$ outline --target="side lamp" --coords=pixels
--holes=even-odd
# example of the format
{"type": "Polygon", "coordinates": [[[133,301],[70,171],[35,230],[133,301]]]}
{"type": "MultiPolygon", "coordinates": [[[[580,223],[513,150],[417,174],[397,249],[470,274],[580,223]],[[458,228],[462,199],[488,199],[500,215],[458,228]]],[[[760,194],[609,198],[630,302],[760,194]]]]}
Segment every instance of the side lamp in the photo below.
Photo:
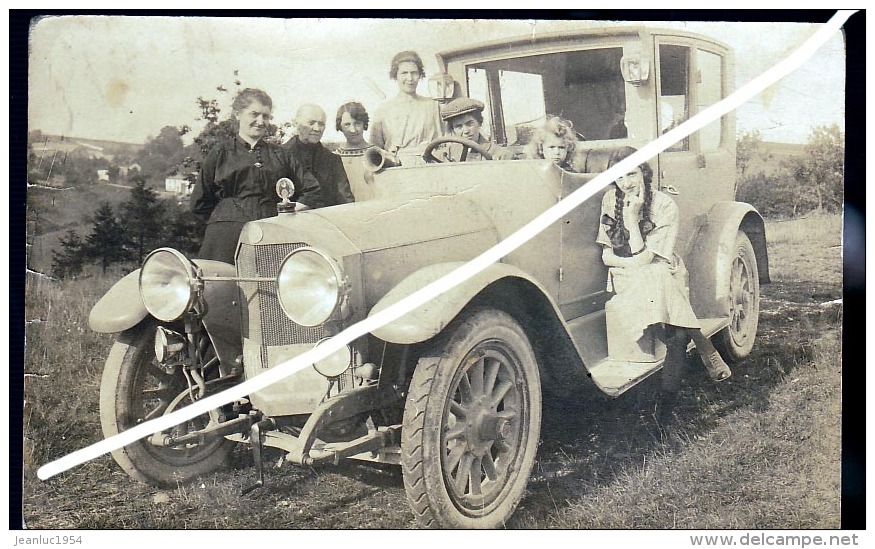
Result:
{"type": "Polygon", "coordinates": [[[620,65],[622,75],[625,81],[636,87],[643,85],[649,79],[650,69],[650,59],[644,56],[641,51],[627,53],[621,58],[620,65]]]}
{"type": "Polygon", "coordinates": [[[448,73],[438,73],[428,79],[429,94],[434,99],[443,102],[448,101],[453,98],[455,90],[455,81],[448,73]]]}

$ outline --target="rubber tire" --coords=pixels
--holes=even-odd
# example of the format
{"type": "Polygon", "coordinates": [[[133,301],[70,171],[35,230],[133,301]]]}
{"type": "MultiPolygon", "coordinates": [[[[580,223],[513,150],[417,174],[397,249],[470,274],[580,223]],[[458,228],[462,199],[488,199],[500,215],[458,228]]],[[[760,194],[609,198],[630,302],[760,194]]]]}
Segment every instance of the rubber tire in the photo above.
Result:
{"type": "Polygon", "coordinates": [[[754,249],[747,235],[742,231],[738,231],[734,246],[734,257],[730,266],[729,287],[726,294],[730,296],[730,308],[728,313],[731,324],[716,334],[712,341],[726,362],[735,363],[748,356],[752,350],[755,342],[759,318],[760,298],[759,274],[754,249]],[[741,270],[739,280],[733,281],[736,266],[741,270]],[[739,303],[739,298],[744,297],[748,303],[739,303]],[[734,288],[740,282],[743,288],[734,288]],[[739,319],[743,314],[744,320],[739,319]]]}
{"type": "MultiPolygon", "coordinates": [[[[430,353],[419,360],[412,379],[404,412],[401,447],[403,476],[408,502],[420,526],[435,528],[496,528],[504,525],[516,508],[524,493],[534,462],[539,440],[542,399],[538,366],[534,352],[524,331],[509,314],[493,309],[478,309],[465,314],[451,324],[430,353]],[[501,401],[502,410],[508,410],[506,401],[522,410],[517,421],[508,421],[516,444],[507,462],[499,457],[497,463],[502,471],[511,470],[498,485],[497,493],[483,509],[463,509],[448,489],[442,458],[447,442],[443,440],[444,417],[450,422],[449,401],[455,393],[465,372],[466,359],[476,352],[502,353],[505,359],[515,358],[517,362],[503,369],[504,375],[498,383],[506,383],[508,371],[513,371],[513,386],[501,401]]],[[[469,428],[465,433],[480,432],[469,428]]],[[[466,364],[476,364],[476,358],[466,364]]]]}
{"type": "MultiPolygon", "coordinates": [[[[121,333],[112,347],[103,372],[100,389],[100,415],[102,430],[106,439],[135,426],[138,422],[136,406],[136,395],[145,381],[143,375],[159,371],[151,363],[154,358],[154,335],[158,323],[146,320],[136,327],[121,333]]],[[[190,448],[183,450],[157,447],[144,438],[112,452],[113,458],[124,471],[134,479],[147,484],[164,487],[176,487],[178,483],[212,472],[224,466],[234,446],[233,442],[223,439],[211,441],[203,448],[190,448]]],[[[184,381],[179,380],[181,387],[185,388],[184,381]]]]}

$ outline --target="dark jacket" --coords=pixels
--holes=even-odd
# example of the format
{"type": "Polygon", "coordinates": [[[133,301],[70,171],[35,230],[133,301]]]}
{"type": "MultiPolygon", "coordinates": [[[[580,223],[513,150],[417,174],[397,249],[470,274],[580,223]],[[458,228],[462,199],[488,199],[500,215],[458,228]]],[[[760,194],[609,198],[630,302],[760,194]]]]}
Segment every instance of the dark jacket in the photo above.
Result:
{"type": "Polygon", "coordinates": [[[236,136],[220,142],[212,148],[202,165],[197,183],[190,199],[191,210],[209,224],[219,222],[233,222],[242,223],[276,215],[276,204],[280,200],[275,191],[276,181],[284,176],[290,178],[295,186],[295,192],[291,200],[301,202],[313,208],[325,205],[317,182],[287,150],[279,146],[260,141],[253,147],[236,136]]]}
{"type": "Polygon", "coordinates": [[[340,157],[334,154],[320,143],[312,144],[302,143],[296,135],[284,145],[304,167],[305,171],[312,173],[321,188],[323,205],[328,206],[354,202],[354,197],[351,190],[347,175],[340,157]]]}

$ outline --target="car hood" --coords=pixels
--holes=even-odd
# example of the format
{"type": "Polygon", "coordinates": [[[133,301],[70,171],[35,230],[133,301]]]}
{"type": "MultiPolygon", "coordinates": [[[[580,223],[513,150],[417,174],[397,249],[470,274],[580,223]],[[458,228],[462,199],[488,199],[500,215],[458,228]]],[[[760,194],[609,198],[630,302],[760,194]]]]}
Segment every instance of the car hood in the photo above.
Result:
{"type": "Polygon", "coordinates": [[[344,235],[364,252],[450,237],[493,229],[492,221],[476,204],[460,195],[432,195],[428,196],[414,196],[399,200],[379,199],[340,207],[317,210],[313,213],[336,226],[344,235]]]}
{"type": "Polygon", "coordinates": [[[378,199],[283,215],[258,221],[258,230],[245,229],[240,241],[253,244],[266,244],[290,242],[301,242],[334,250],[342,255],[348,255],[350,245],[361,253],[448,238],[471,233],[495,230],[492,221],[474,202],[460,195],[433,195],[386,199],[378,199]],[[258,241],[248,236],[253,233],[259,236],[258,241]]]}

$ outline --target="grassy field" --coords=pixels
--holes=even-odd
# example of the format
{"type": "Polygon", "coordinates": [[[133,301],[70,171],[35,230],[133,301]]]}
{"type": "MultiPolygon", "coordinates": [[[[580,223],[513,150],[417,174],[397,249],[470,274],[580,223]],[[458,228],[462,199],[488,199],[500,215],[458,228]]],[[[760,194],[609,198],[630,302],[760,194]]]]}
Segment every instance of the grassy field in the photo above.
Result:
{"type": "MultiPolygon", "coordinates": [[[[599,400],[546,408],[538,461],[526,495],[507,528],[580,528],[621,529],[644,528],[839,528],[840,522],[841,324],[841,219],[834,215],[767,224],[772,284],[764,286],[758,343],[750,357],[733,368],[734,376],[722,385],[709,382],[699,366],[691,362],[686,372],[679,405],[672,420],[661,424],[654,413],[657,382],[615,400],[599,400]]],[[[250,455],[242,446],[233,453],[233,467],[169,491],[132,482],[106,455],[42,483],[33,475],[36,467],[100,439],[97,394],[102,365],[113,338],[87,330],[87,312],[114,279],[95,275],[75,281],[59,282],[33,276],[26,287],[27,346],[25,360],[25,467],[23,513],[27,527],[45,529],[108,528],[252,528],[414,528],[399,468],[349,463],[324,468],[269,467],[267,486],[242,499],[238,492],[255,480],[250,455]]]]}
{"type": "Polygon", "coordinates": [[[770,176],[776,174],[782,169],[781,163],[788,160],[805,156],[807,145],[801,144],[778,143],[772,142],[763,142],[759,151],[751,159],[746,173],[752,173],[763,172],[770,176]]]}

